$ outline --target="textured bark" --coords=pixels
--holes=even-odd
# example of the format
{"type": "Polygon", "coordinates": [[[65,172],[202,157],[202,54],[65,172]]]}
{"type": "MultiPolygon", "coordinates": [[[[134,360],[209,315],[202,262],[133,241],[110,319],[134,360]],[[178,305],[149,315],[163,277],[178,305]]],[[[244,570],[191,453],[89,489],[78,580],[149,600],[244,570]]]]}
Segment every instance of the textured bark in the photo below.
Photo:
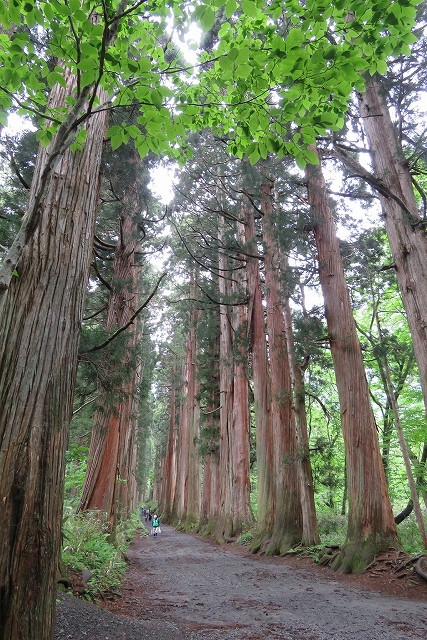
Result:
{"type": "Polygon", "coordinates": [[[380,86],[376,80],[372,78],[367,80],[365,93],[359,96],[360,111],[368,140],[375,174],[386,188],[379,192],[385,222],[385,226],[395,266],[398,284],[406,312],[418,366],[425,407],[427,412],[427,237],[425,231],[425,222],[420,217],[413,190],[410,172],[391,120],[385,99],[380,86]]]}
{"type": "Polygon", "coordinates": [[[198,523],[200,519],[201,503],[201,461],[199,453],[200,425],[200,406],[199,402],[200,384],[196,365],[198,357],[197,328],[200,316],[200,311],[195,308],[192,313],[189,341],[191,342],[191,358],[189,374],[188,391],[187,397],[189,418],[189,458],[188,479],[184,515],[183,519],[185,522],[185,528],[194,528],[198,523]]]}
{"type": "MultiPolygon", "coordinates": [[[[255,553],[267,545],[274,526],[275,500],[276,502],[275,489],[273,447],[273,439],[270,407],[271,409],[270,386],[265,328],[259,265],[259,260],[255,258],[249,258],[247,264],[248,290],[249,300],[248,327],[251,336],[252,360],[256,430],[258,485],[258,502],[257,533],[251,545],[250,550],[255,553]]],[[[247,200],[245,199],[246,242],[250,255],[257,255],[256,236],[254,214],[247,200]]]]}
{"type": "MultiPolygon", "coordinates": [[[[285,330],[290,366],[297,434],[299,470],[301,494],[301,502],[303,522],[303,534],[302,541],[304,545],[311,546],[320,544],[320,537],[318,529],[314,492],[313,477],[310,456],[305,397],[304,371],[297,361],[295,350],[292,320],[289,298],[285,291],[283,302],[283,310],[285,322],[285,330]]],[[[286,256],[281,255],[280,262],[282,270],[287,270],[287,263],[286,256]]]]}
{"type": "MultiPolygon", "coordinates": [[[[38,202],[37,223],[27,235],[27,244],[21,248],[17,269],[19,276],[12,279],[8,289],[4,291],[0,327],[0,496],[0,524],[1,538],[0,569],[0,638],[10,640],[26,638],[53,638],[57,570],[60,549],[65,451],[71,414],[80,328],[83,315],[99,190],[100,163],[107,117],[104,111],[87,122],[88,135],[83,151],[73,154],[67,151],[60,156],[51,172],[44,175],[44,199],[39,202],[40,182],[52,148],[40,149],[30,194],[30,202],[38,202]]],[[[75,79],[67,77],[67,88],[53,87],[49,102],[51,106],[60,107],[74,89],[75,79]]]]}
{"type": "Polygon", "coordinates": [[[290,548],[302,543],[302,515],[300,497],[300,485],[298,471],[297,443],[295,419],[293,408],[291,379],[283,307],[278,259],[278,250],[274,227],[272,184],[270,180],[261,185],[261,210],[263,214],[264,259],[266,294],[266,321],[268,337],[271,384],[271,419],[273,443],[275,489],[276,501],[274,517],[274,525],[269,542],[265,550],[266,554],[274,555],[286,553],[290,548]]]}
{"type": "MultiPolygon", "coordinates": [[[[187,528],[193,527],[200,519],[201,494],[200,481],[201,468],[197,447],[200,425],[200,411],[197,398],[198,383],[196,379],[196,366],[197,348],[196,329],[200,313],[197,309],[193,308],[190,315],[190,321],[186,345],[186,358],[183,371],[183,385],[180,404],[179,422],[177,480],[171,519],[174,524],[187,528]]],[[[194,297],[195,281],[192,279],[190,297],[194,297]]]]}
{"type": "MultiPolygon", "coordinates": [[[[103,380],[99,379],[97,409],[94,416],[89,457],[85,481],[78,510],[99,510],[105,513],[113,530],[119,518],[128,516],[134,498],[132,492],[136,447],[136,434],[137,422],[134,417],[138,407],[136,395],[138,380],[138,367],[134,357],[138,335],[137,318],[122,334],[125,339],[119,359],[117,355],[107,356],[110,378],[113,382],[113,388],[106,388],[103,380]]],[[[139,305],[139,270],[135,262],[135,252],[137,248],[138,236],[137,216],[141,209],[140,188],[140,180],[136,179],[134,186],[128,185],[124,192],[120,225],[120,240],[115,251],[113,285],[109,298],[107,317],[107,330],[112,333],[127,323],[134,314],[139,305]]],[[[139,167],[139,162],[135,156],[131,160],[139,167]]]]}
{"type": "MultiPolygon", "coordinates": [[[[250,503],[250,429],[251,423],[249,401],[249,348],[247,336],[247,302],[232,308],[233,363],[234,373],[233,411],[230,436],[230,454],[232,535],[237,536],[247,529],[253,526],[254,520],[250,503]]],[[[241,269],[234,273],[234,282],[233,293],[237,299],[247,299],[247,287],[245,270],[241,269]]],[[[238,241],[240,245],[245,243],[245,227],[244,222],[237,222],[238,241]]]]}
{"type": "Polygon", "coordinates": [[[160,501],[159,509],[163,521],[168,522],[170,518],[174,499],[176,483],[176,459],[177,429],[176,418],[177,414],[176,409],[176,382],[177,366],[174,365],[172,380],[169,394],[169,429],[167,447],[162,476],[162,491],[160,501]]]}
{"type": "MultiPolygon", "coordinates": [[[[220,434],[219,457],[219,476],[220,480],[219,495],[219,508],[215,536],[219,541],[224,542],[231,538],[233,531],[231,504],[232,487],[231,434],[233,417],[234,395],[234,383],[231,314],[229,305],[220,304],[220,313],[219,359],[220,367],[220,434]]],[[[226,300],[231,293],[228,279],[229,273],[225,252],[220,252],[219,259],[219,286],[220,300],[226,300]]],[[[218,237],[220,246],[226,245],[224,217],[219,218],[218,237]]]]}
{"type": "Polygon", "coordinates": [[[219,345],[216,335],[211,339],[210,350],[211,373],[208,394],[207,412],[205,418],[205,433],[204,437],[206,452],[204,460],[203,488],[201,510],[201,517],[199,530],[205,534],[215,536],[220,506],[220,497],[219,448],[220,418],[220,390],[219,386],[220,374],[218,363],[218,353],[219,345]]]}
{"type": "Polygon", "coordinates": [[[339,245],[332,213],[328,205],[326,189],[321,165],[307,165],[306,174],[309,201],[311,205],[315,240],[318,254],[320,282],[325,303],[325,311],[328,328],[328,334],[334,366],[340,405],[342,430],[345,444],[349,502],[348,526],[346,543],[335,562],[335,567],[345,572],[362,572],[375,555],[391,546],[400,546],[390,504],[374,418],[369,398],[369,391],[363,361],[341,259],[339,245]]]}
{"type": "Polygon", "coordinates": [[[186,393],[187,385],[186,374],[187,368],[185,362],[182,366],[181,380],[181,384],[178,403],[178,413],[177,417],[178,421],[178,425],[176,451],[177,466],[176,485],[172,506],[170,522],[174,525],[179,525],[184,511],[184,501],[186,486],[186,481],[188,474],[188,421],[186,418],[186,393]]]}

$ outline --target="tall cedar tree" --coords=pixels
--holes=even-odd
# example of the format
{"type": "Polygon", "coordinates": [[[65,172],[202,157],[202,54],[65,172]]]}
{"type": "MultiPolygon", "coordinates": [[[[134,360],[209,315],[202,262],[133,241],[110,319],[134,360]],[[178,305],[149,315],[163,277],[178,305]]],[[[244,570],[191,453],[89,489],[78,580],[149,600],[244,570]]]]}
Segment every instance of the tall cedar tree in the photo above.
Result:
{"type": "Polygon", "coordinates": [[[359,95],[360,111],[368,140],[375,174],[380,181],[379,195],[383,211],[386,230],[394,262],[400,292],[402,297],[413,342],[415,355],[418,366],[425,406],[427,412],[427,239],[425,231],[425,222],[420,216],[413,189],[411,174],[391,120],[383,89],[377,78],[367,80],[365,93],[359,95]]]}
{"type": "MultiPolygon", "coordinates": [[[[49,147],[40,149],[29,198],[29,207],[37,207],[38,223],[32,227],[16,267],[16,274],[6,292],[2,292],[2,320],[0,324],[0,436],[1,443],[0,469],[2,548],[0,556],[0,638],[53,638],[57,569],[59,558],[64,477],[64,455],[71,416],[80,329],[83,315],[100,181],[100,164],[108,112],[100,111],[86,124],[87,138],[83,150],[73,154],[68,150],[59,157],[51,170],[45,171],[55,139],[49,147]]],[[[63,106],[76,87],[76,79],[67,73],[66,86],[55,85],[50,94],[49,107],[56,108],[63,106]]],[[[101,92],[101,103],[107,97],[101,92]]]]}
{"type": "MultiPolygon", "coordinates": [[[[113,350],[107,355],[110,378],[107,386],[105,380],[99,378],[97,407],[94,417],[86,476],[78,511],[99,510],[105,513],[113,531],[120,515],[126,517],[134,506],[136,497],[135,474],[136,434],[138,405],[137,401],[138,367],[136,360],[137,339],[141,332],[136,318],[120,336],[122,348],[113,350]]],[[[113,333],[127,325],[139,307],[140,298],[139,270],[136,253],[139,248],[140,231],[138,226],[139,216],[143,206],[141,199],[141,184],[142,174],[141,161],[134,150],[127,161],[133,180],[131,185],[128,180],[121,199],[121,208],[119,238],[115,252],[111,291],[109,297],[107,315],[107,331],[113,333]]]]}
{"type": "MultiPolygon", "coordinates": [[[[362,572],[376,554],[389,548],[400,546],[390,504],[374,418],[360,345],[353,316],[350,298],[344,275],[339,245],[332,213],[328,202],[325,182],[320,162],[316,165],[307,165],[305,173],[312,214],[314,235],[318,254],[319,274],[324,299],[329,341],[334,365],[341,412],[341,422],[346,453],[347,482],[349,501],[348,525],[346,543],[334,562],[334,567],[344,572],[362,572]]],[[[311,148],[317,154],[316,147],[311,148]]]]}
{"type": "Polygon", "coordinates": [[[265,178],[261,187],[261,206],[263,227],[266,311],[266,325],[268,337],[271,393],[271,412],[274,464],[275,493],[276,499],[273,528],[271,532],[271,538],[265,550],[267,554],[284,554],[291,548],[302,542],[302,517],[298,468],[296,427],[293,407],[290,366],[286,336],[278,257],[278,252],[273,219],[273,182],[265,178]]]}

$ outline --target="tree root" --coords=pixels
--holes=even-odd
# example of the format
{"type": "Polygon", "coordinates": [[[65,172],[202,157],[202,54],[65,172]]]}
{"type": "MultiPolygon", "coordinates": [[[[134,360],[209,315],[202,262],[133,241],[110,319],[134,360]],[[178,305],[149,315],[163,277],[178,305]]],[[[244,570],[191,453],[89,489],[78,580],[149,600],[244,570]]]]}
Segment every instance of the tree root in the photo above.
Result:
{"type": "Polygon", "coordinates": [[[427,581],[427,556],[423,556],[419,557],[415,565],[415,570],[417,574],[425,580],[427,581]]]}

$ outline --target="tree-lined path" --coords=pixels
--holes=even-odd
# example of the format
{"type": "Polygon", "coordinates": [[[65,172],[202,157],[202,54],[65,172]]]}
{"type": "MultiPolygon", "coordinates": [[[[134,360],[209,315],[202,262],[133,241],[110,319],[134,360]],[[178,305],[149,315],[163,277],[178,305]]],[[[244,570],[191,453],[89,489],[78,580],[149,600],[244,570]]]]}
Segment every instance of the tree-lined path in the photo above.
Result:
{"type": "MultiPolygon", "coordinates": [[[[412,598],[401,598],[382,595],[362,586],[361,578],[356,576],[339,576],[329,571],[310,570],[307,564],[285,558],[256,556],[234,546],[220,546],[195,535],[179,533],[170,527],[162,527],[162,533],[157,540],[151,537],[136,539],[131,548],[129,570],[121,598],[105,606],[115,613],[130,618],[135,623],[143,623],[140,634],[147,628],[157,634],[165,624],[163,638],[202,638],[208,640],[278,638],[297,640],[396,640],[425,638],[427,633],[427,593],[416,589],[412,598]]],[[[109,640],[129,637],[109,634],[109,640]]],[[[402,584],[402,594],[411,595],[410,589],[405,591],[402,584]]],[[[70,635],[61,637],[75,638],[70,635]]]]}

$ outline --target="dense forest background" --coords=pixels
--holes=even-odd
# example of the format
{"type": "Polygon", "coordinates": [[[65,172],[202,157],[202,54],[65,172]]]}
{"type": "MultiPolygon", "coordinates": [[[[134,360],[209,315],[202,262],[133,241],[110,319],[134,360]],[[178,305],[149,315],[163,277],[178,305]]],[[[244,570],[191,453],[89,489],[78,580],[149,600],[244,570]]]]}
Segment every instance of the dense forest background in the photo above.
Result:
{"type": "Polygon", "coordinates": [[[225,541],[240,539],[255,553],[282,554],[301,546],[338,545],[333,565],[343,571],[363,571],[375,554],[392,546],[416,553],[426,549],[427,472],[427,262],[426,65],[425,4],[403,0],[387,5],[300,3],[233,2],[151,5],[70,1],[62,3],[5,2],[0,37],[3,58],[0,211],[2,448],[1,465],[5,535],[2,571],[20,586],[17,592],[3,591],[0,616],[7,621],[2,638],[11,638],[34,614],[21,615],[19,607],[31,590],[45,614],[41,633],[52,627],[52,606],[45,604],[56,587],[56,571],[27,583],[36,556],[56,565],[61,532],[65,530],[64,563],[85,526],[108,544],[119,546],[142,503],[158,511],[163,521],[225,541]],[[168,22],[172,5],[176,14],[174,30],[168,22]]]}

